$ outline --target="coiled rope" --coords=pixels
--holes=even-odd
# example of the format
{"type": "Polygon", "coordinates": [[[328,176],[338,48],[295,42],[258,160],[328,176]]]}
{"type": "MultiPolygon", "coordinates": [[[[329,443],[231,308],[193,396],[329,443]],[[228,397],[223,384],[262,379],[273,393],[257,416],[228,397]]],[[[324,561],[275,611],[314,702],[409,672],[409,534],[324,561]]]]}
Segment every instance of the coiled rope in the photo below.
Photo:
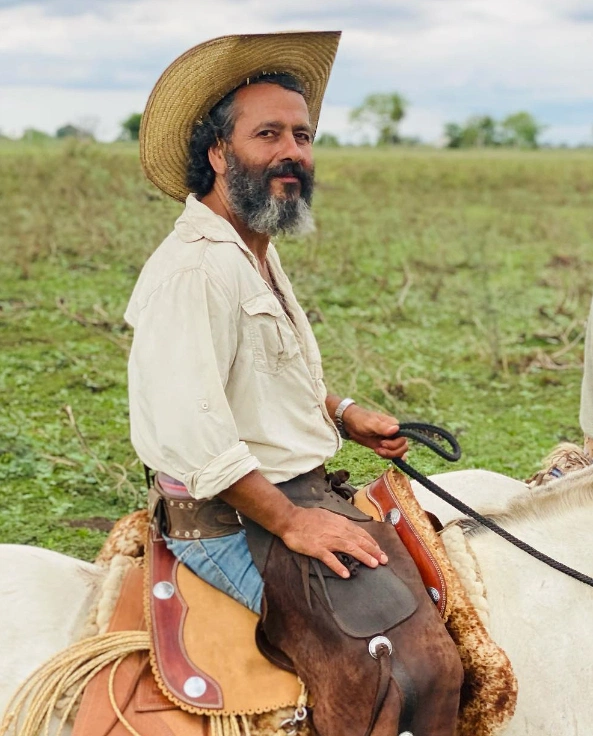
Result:
{"type": "Polygon", "coordinates": [[[10,701],[0,727],[0,736],[41,736],[48,736],[52,717],[57,703],[69,689],[71,693],[69,703],[64,710],[55,735],[60,735],[71,711],[83,689],[100,670],[112,663],[118,663],[126,657],[135,652],[148,650],[150,645],[149,633],[145,631],[126,631],[124,632],[111,632],[86,639],[71,646],[54,656],[35,671],[10,701]]]}

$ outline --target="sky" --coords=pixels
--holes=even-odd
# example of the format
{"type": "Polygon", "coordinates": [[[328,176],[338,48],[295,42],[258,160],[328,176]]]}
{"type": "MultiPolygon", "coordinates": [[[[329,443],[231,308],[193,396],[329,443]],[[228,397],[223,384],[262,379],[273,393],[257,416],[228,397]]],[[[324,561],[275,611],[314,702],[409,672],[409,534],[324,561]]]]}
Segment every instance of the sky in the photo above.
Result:
{"type": "Polygon", "coordinates": [[[141,112],[152,87],[167,65],[191,46],[220,35],[285,30],[343,30],[343,35],[325,99],[318,131],[335,133],[344,141],[357,140],[361,134],[348,123],[348,113],[372,92],[399,92],[410,104],[400,132],[430,142],[440,141],[445,122],[464,122],[470,115],[489,114],[499,119],[519,110],[530,111],[546,128],[541,140],[556,144],[593,144],[593,0],[299,0],[298,4],[275,0],[0,0],[0,131],[16,137],[30,126],[53,134],[63,124],[70,123],[92,127],[100,140],[113,140],[120,132],[120,124],[131,112],[141,112]]]}

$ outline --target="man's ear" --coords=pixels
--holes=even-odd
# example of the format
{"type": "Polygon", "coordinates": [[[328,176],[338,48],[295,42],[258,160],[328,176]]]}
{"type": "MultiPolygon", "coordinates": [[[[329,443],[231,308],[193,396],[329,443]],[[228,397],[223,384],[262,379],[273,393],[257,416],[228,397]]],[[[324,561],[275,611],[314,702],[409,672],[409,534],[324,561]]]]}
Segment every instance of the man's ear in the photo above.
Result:
{"type": "Polygon", "coordinates": [[[224,175],[227,170],[227,165],[225,155],[226,144],[219,139],[216,144],[210,147],[208,151],[208,155],[209,161],[215,173],[219,175],[224,175]]]}

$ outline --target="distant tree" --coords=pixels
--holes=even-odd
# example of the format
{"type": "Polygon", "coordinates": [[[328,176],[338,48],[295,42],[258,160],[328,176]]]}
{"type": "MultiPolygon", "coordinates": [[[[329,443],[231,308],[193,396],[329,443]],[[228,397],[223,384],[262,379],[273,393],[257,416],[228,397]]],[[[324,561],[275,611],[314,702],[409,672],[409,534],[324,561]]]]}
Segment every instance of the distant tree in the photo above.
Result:
{"type": "Polygon", "coordinates": [[[446,146],[450,148],[461,148],[463,145],[463,136],[464,128],[457,123],[452,122],[446,124],[444,130],[444,136],[446,140],[446,146]]]}
{"type": "Polygon", "coordinates": [[[377,145],[391,145],[399,143],[400,139],[398,130],[400,122],[404,117],[408,103],[399,93],[374,93],[366,97],[361,105],[350,112],[350,122],[362,127],[367,126],[373,127],[377,133],[377,145]]]}
{"type": "Polygon", "coordinates": [[[57,129],[56,134],[56,138],[62,139],[63,138],[75,138],[79,140],[92,140],[94,137],[92,132],[86,128],[77,126],[69,123],[57,129]]]}
{"type": "Polygon", "coordinates": [[[491,117],[487,115],[481,116],[474,116],[468,119],[462,135],[462,147],[490,147],[499,145],[500,139],[496,121],[491,117]]]}
{"type": "Polygon", "coordinates": [[[340,147],[340,142],[337,136],[333,134],[328,132],[324,132],[315,138],[314,142],[316,146],[332,148],[340,147]]]}
{"type": "Polygon", "coordinates": [[[501,145],[501,135],[499,127],[496,121],[491,117],[487,115],[482,116],[473,116],[469,118],[464,126],[454,123],[446,123],[444,130],[444,136],[447,141],[447,146],[451,148],[490,147],[501,145]]]}
{"type": "Polygon", "coordinates": [[[510,115],[501,122],[498,122],[488,115],[470,117],[464,126],[454,123],[446,123],[444,130],[444,136],[450,148],[509,146],[525,148],[538,148],[538,137],[545,127],[539,124],[531,114],[526,112],[519,112],[510,115]]]}
{"type": "Polygon", "coordinates": [[[502,121],[501,126],[503,137],[503,144],[516,147],[525,148],[538,148],[538,137],[545,128],[545,126],[539,124],[533,116],[528,112],[522,111],[510,115],[502,121]]]}
{"type": "Polygon", "coordinates": [[[32,128],[28,128],[23,131],[21,138],[21,140],[28,142],[43,142],[51,139],[50,135],[42,131],[32,128]]]}
{"type": "Polygon", "coordinates": [[[142,116],[140,113],[132,113],[126,120],[121,123],[121,129],[120,140],[138,140],[142,116]]]}
{"type": "Polygon", "coordinates": [[[417,136],[402,136],[399,141],[400,145],[407,147],[414,147],[422,145],[422,139],[417,136]]]}

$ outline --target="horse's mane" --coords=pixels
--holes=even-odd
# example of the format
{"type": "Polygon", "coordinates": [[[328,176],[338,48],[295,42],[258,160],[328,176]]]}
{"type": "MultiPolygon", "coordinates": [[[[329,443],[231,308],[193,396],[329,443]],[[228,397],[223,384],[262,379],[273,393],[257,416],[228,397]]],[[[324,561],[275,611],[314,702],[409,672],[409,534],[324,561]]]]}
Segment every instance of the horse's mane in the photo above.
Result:
{"type": "MultiPolygon", "coordinates": [[[[505,510],[501,512],[487,515],[489,519],[504,527],[513,522],[537,521],[553,516],[557,516],[575,509],[585,507],[593,504],[593,464],[585,468],[578,470],[522,493],[510,501],[505,510]]],[[[479,524],[470,523],[465,527],[472,536],[488,529],[479,524]]]]}

